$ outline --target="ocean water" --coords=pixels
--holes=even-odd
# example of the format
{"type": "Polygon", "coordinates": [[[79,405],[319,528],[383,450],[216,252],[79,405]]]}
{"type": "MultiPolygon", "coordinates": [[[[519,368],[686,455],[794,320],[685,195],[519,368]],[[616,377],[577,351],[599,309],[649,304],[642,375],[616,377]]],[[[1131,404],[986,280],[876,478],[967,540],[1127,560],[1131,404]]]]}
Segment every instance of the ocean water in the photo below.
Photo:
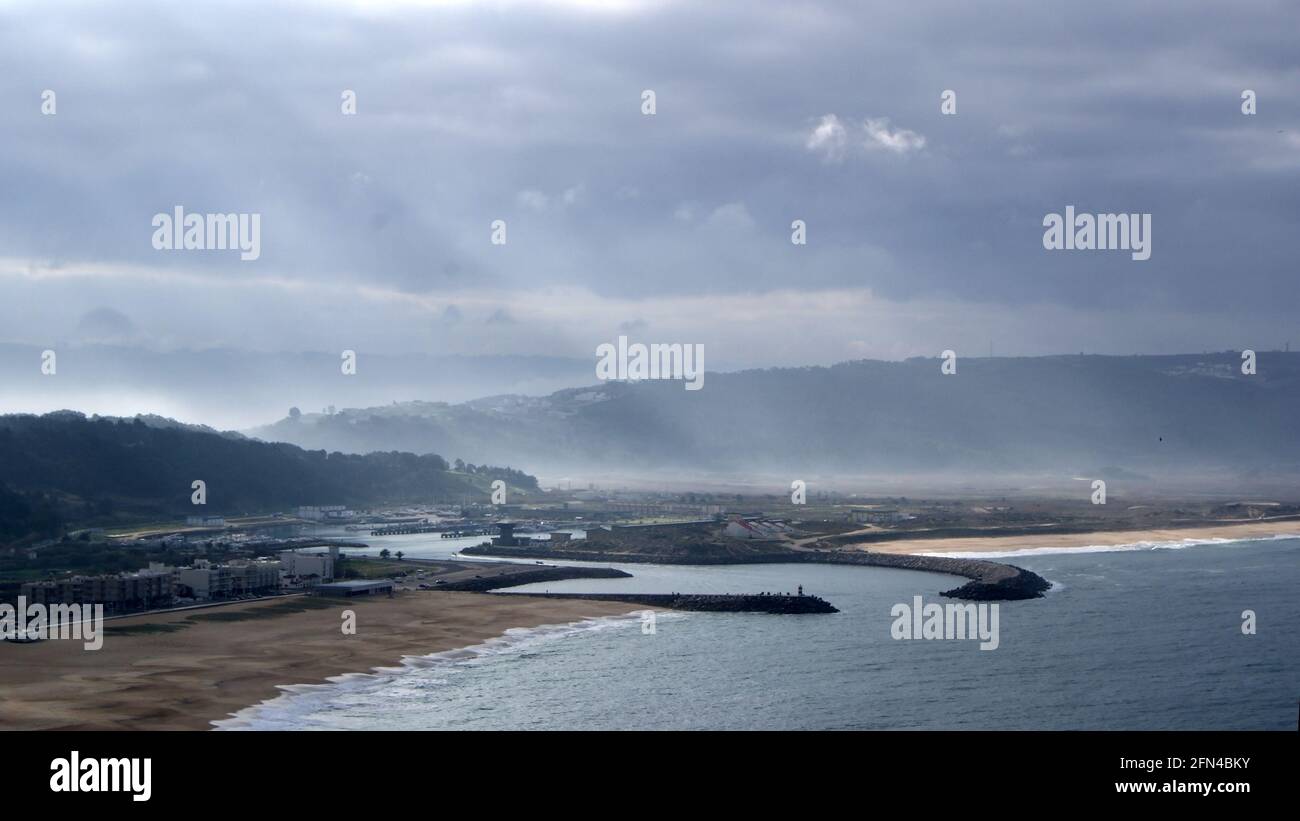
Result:
{"type": "Polygon", "coordinates": [[[332,684],[297,687],[218,726],[233,729],[1296,729],[1300,681],[1300,539],[1274,539],[1019,555],[1013,560],[1056,584],[1043,599],[999,604],[999,648],[986,651],[970,640],[894,640],[891,608],[920,594],[926,603],[944,603],[938,592],[956,585],[952,577],[883,568],[792,565],[701,567],[626,565],[634,579],[551,582],[530,589],[560,591],[793,592],[798,584],[841,608],[835,615],[657,614],[654,633],[644,632],[638,610],[625,617],[511,632],[487,645],[415,659],[377,674],[348,676],[332,684]],[[1242,634],[1244,610],[1256,612],[1256,635],[1242,634]]]}

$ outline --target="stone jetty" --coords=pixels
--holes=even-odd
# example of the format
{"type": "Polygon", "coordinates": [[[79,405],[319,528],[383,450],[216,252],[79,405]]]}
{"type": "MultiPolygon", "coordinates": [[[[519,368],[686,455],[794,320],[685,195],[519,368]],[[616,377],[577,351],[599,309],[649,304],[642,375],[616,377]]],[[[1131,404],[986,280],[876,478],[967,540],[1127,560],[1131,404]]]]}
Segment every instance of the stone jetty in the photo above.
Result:
{"type": "Polygon", "coordinates": [[[523,595],[554,598],[614,601],[680,610],[707,612],[754,612],[778,614],[830,614],[840,612],[827,601],[812,595],[770,594],[683,594],[679,593],[661,594],[611,593],[502,593],[496,595],[523,595]]]}
{"type": "Polygon", "coordinates": [[[1051,583],[1035,573],[1013,565],[985,560],[914,555],[840,551],[832,553],[818,553],[806,554],[805,562],[819,562],[833,564],[853,564],[923,571],[951,575],[969,579],[966,584],[941,592],[944,597],[978,601],[1005,601],[1038,598],[1051,587],[1051,583]]]}
{"type": "Polygon", "coordinates": [[[630,578],[632,574],[614,568],[600,567],[571,567],[565,566],[533,568],[511,572],[446,582],[438,585],[437,590],[476,592],[485,592],[496,589],[535,583],[587,578],[630,578]]]}
{"type": "Polygon", "coordinates": [[[699,594],[677,593],[655,594],[610,592],[606,593],[512,593],[497,592],[504,588],[543,582],[587,578],[629,578],[632,574],[614,568],[598,567],[553,566],[518,570],[439,584],[436,590],[492,593],[502,595],[524,595],[536,597],[617,601],[656,607],[707,612],[753,612],[785,614],[836,613],[837,609],[819,597],[800,593],[794,595],[782,593],[736,594],[699,594]]]}

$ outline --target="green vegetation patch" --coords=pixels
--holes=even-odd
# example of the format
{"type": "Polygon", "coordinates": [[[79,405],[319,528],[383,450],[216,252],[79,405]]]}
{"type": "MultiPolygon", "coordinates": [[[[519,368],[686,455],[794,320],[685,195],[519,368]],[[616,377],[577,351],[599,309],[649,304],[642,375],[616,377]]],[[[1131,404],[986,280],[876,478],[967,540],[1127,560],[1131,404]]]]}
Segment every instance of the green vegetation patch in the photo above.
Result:
{"type": "Polygon", "coordinates": [[[339,578],[352,579],[385,579],[393,576],[430,569],[425,566],[407,562],[349,556],[338,565],[337,574],[339,578]]]}

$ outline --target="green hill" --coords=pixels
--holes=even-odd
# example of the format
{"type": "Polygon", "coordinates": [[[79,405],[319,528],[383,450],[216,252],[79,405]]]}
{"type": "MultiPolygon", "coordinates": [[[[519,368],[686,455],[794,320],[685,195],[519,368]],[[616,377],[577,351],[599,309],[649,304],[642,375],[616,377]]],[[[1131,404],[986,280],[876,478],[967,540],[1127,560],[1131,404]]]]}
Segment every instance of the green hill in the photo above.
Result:
{"type": "Polygon", "coordinates": [[[64,411],[50,414],[0,416],[0,510],[0,537],[14,537],[18,531],[49,531],[51,516],[79,522],[124,515],[237,514],[291,509],[299,505],[334,504],[369,506],[391,503],[488,500],[492,480],[499,478],[518,491],[536,489],[535,478],[507,468],[466,466],[454,471],[441,456],[393,451],[358,454],[306,450],[287,443],[266,443],[190,427],[159,424],[157,419],[88,418],[79,413],[64,411]],[[190,502],[194,480],[206,482],[207,504],[201,508],[190,502]]]}

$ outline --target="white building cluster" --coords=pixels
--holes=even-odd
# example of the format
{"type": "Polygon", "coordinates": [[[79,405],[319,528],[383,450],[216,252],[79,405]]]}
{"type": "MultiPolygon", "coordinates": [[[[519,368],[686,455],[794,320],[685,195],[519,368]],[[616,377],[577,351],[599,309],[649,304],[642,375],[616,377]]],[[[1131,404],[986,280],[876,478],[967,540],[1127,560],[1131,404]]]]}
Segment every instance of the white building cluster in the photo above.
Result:
{"type": "Polygon", "coordinates": [[[127,573],[96,575],[77,575],[62,579],[24,583],[20,591],[31,603],[47,604],[102,603],[109,612],[157,608],[194,602],[217,601],[250,596],[267,595],[333,581],[339,548],[331,547],[326,551],[282,551],[277,559],[263,558],[218,563],[199,558],[188,567],[174,567],[154,562],[146,569],[127,573]]]}
{"type": "Polygon", "coordinates": [[[792,531],[791,527],[784,522],[754,517],[737,517],[732,518],[727,524],[724,530],[725,535],[739,539],[774,539],[792,531]]]}
{"type": "Polygon", "coordinates": [[[297,514],[299,518],[314,521],[336,521],[349,520],[356,517],[357,513],[343,505],[331,505],[327,506],[299,506],[297,514]]]}

